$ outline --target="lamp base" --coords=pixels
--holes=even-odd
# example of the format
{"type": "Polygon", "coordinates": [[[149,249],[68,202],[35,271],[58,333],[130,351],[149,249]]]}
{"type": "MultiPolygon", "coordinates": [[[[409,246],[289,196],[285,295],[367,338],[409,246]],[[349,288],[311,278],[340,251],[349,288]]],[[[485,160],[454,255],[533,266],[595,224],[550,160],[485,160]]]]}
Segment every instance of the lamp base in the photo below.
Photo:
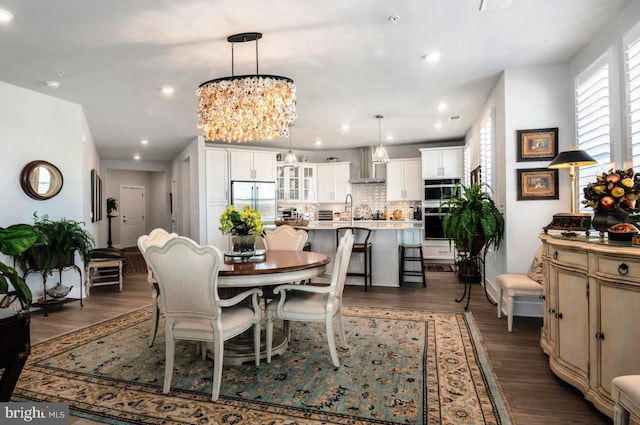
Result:
{"type": "Polygon", "coordinates": [[[591,225],[591,216],[586,214],[578,213],[559,213],[554,215],[551,223],[543,227],[544,233],[548,233],[548,230],[567,230],[562,235],[566,237],[572,237],[576,236],[575,231],[585,231],[588,236],[591,225]]]}

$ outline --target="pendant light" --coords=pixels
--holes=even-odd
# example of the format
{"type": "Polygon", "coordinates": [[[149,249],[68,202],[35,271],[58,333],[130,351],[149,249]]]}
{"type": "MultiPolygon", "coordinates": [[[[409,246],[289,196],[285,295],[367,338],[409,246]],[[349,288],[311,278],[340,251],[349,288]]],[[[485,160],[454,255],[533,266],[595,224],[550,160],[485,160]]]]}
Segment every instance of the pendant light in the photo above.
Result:
{"type": "Polygon", "coordinates": [[[375,118],[377,118],[379,122],[379,141],[378,145],[373,153],[372,158],[373,163],[385,163],[389,162],[389,157],[386,148],[382,145],[381,140],[381,121],[384,115],[376,115],[375,118]]]}
{"type": "MultiPolygon", "coordinates": [[[[298,164],[297,156],[292,152],[292,143],[291,130],[290,132],[289,130],[289,150],[285,157],[283,166],[286,167],[296,167],[298,164]]],[[[292,127],[294,125],[290,125],[290,131],[292,127]]]]}

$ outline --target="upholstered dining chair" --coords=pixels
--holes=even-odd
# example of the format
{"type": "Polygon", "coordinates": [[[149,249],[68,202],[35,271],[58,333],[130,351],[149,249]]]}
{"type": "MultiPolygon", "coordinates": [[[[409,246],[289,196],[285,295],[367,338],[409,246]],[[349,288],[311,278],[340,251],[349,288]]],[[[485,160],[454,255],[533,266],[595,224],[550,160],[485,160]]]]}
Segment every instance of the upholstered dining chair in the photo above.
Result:
{"type": "MultiPolygon", "coordinates": [[[[265,249],[269,250],[302,251],[308,238],[308,233],[304,230],[300,229],[296,229],[288,225],[279,225],[276,229],[266,231],[263,237],[265,249]]],[[[265,299],[273,299],[273,287],[264,287],[263,291],[265,299]]]]}
{"type": "MultiPolygon", "coordinates": [[[[151,306],[152,312],[152,320],[148,345],[149,347],[153,346],[157,331],[160,309],[160,294],[157,282],[151,270],[147,265],[148,272],[147,276],[147,280],[152,290],[152,302],[151,306]]],[[[148,247],[153,246],[163,246],[170,240],[179,236],[177,233],[170,233],[160,227],[152,230],[149,234],[140,236],[137,241],[137,245],[141,253],[144,255],[148,247]]]]}
{"type": "Polygon", "coordinates": [[[277,229],[266,231],[264,237],[264,242],[266,250],[279,250],[302,251],[308,237],[307,231],[300,229],[296,229],[288,225],[281,225],[276,228],[277,229]]]}
{"type": "Polygon", "coordinates": [[[260,323],[261,312],[259,304],[261,290],[256,288],[245,291],[229,299],[220,299],[218,292],[218,275],[223,256],[220,250],[213,246],[200,246],[194,241],[185,237],[178,237],[168,241],[163,247],[151,246],[145,251],[145,257],[158,282],[165,319],[166,354],[163,392],[168,393],[170,389],[174,364],[176,340],[198,341],[204,352],[206,343],[213,344],[213,378],[212,401],[216,401],[219,397],[223,363],[224,341],[234,337],[253,327],[254,339],[255,365],[260,366],[260,323]],[[251,304],[242,301],[251,298],[251,304]]]}
{"type": "Polygon", "coordinates": [[[347,345],[341,318],[342,297],[348,265],[350,260],[354,239],[352,231],[347,231],[340,240],[335,256],[333,269],[328,286],[301,285],[287,284],[277,286],[273,292],[280,297],[266,305],[266,314],[267,324],[266,335],[267,363],[271,362],[271,356],[273,340],[273,319],[279,319],[284,320],[285,330],[285,338],[290,339],[290,321],[317,322],[325,322],[326,335],[330,353],[333,363],[336,367],[340,366],[335,343],[335,332],[338,332],[343,348],[347,345]],[[334,330],[334,320],[336,326],[334,330]]]}

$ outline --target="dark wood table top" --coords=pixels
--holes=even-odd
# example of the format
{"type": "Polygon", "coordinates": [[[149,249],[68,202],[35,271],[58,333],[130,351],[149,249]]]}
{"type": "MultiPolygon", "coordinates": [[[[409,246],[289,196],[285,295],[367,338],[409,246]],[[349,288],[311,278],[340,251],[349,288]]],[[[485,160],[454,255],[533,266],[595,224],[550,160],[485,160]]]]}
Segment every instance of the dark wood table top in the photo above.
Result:
{"type": "Polygon", "coordinates": [[[317,268],[325,266],[332,260],[329,257],[321,253],[304,251],[289,251],[267,250],[265,254],[265,260],[258,262],[235,262],[225,261],[220,267],[219,276],[228,276],[259,275],[279,273],[286,273],[317,268]]]}

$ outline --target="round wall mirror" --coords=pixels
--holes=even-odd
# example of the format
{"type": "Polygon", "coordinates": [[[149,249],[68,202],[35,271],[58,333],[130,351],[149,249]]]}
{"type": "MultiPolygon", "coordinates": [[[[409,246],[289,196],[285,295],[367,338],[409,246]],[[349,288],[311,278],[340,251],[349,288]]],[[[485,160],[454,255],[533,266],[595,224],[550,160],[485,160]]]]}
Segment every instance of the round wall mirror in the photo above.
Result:
{"type": "Polygon", "coordinates": [[[31,198],[39,200],[47,200],[57,195],[63,187],[63,176],[59,169],[54,165],[46,161],[40,160],[29,162],[24,168],[21,173],[20,180],[21,186],[24,192],[31,198]]]}

